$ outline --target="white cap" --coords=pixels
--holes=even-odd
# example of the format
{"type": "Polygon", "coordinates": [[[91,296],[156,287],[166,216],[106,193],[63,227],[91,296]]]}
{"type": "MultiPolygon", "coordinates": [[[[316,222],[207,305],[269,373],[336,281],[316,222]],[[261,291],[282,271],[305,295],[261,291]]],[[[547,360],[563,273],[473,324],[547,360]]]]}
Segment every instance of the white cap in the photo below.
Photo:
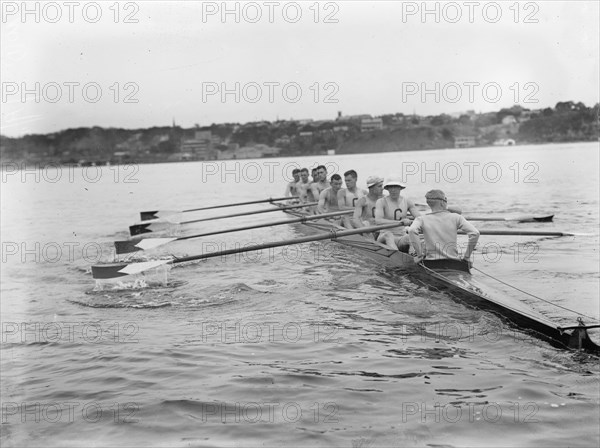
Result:
{"type": "Polygon", "coordinates": [[[385,180],[383,178],[376,175],[369,177],[366,182],[368,188],[369,188],[379,183],[381,183],[385,180]]]}
{"type": "Polygon", "coordinates": [[[406,184],[399,179],[400,178],[390,177],[392,178],[388,178],[384,184],[384,188],[386,188],[390,186],[397,186],[402,188],[406,188],[406,184]]]}

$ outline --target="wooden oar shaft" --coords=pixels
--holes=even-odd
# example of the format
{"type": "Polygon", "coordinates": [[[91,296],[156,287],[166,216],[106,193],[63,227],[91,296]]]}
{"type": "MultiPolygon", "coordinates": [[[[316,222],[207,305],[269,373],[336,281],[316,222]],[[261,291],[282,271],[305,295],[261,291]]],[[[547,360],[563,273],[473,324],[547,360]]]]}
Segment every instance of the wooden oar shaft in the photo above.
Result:
{"type": "MultiPolygon", "coordinates": [[[[480,235],[495,235],[518,236],[558,236],[556,237],[565,236],[573,236],[573,234],[571,233],[556,231],[546,231],[530,230],[508,229],[479,229],[480,235]]],[[[460,231],[459,234],[464,234],[464,232],[460,231]]]]}
{"type": "Polygon", "coordinates": [[[334,239],[362,233],[368,233],[395,227],[400,223],[392,223],[377,226],[365,227],[357,229],[338,231],[332,230],[328,233],[319,235],[315,235],[299,238],[255,245],[226,250],[217,252],[178,258],[172,261],[173,264],[204,259],[209,258],[259,250],[304,243],[329,239],[334,239]]]}
{"type": "Polygon", "coordinates": [[[313,220],[324,219],[353,213],[353,210],[344,210],[346,211],[333,212],[325,214],[315,215],[309,215],[302,217],[293,219],[277,221],[246,226],[204,233],[186,236],[177,238],[177,240],[184,240],[220,234],[229,233],[260,228],[284,225],[289,224],[300,223],[313,220]]]}
{"type": "Polygon", "coordinates": [[[518,222],[552,222],[554,215],[546,215],[542,216],[530,215],[508,216],[507,217],[495,216],[468,216],[468,215],[464,218],[471,221],[484,221],[507,222],[511,221],[518,222]]]}
{"type": "Polygon", "coordinates": [[[278,201],[294,199],[298,199],[298,196],[288,196],[290,197],[271,198],[260,200],[249,201],[237,203],[229,204],[225,204],[189,209],[181,211],[168,211],[162,210],[144,211],[140,212],[140,217],[142,221],[145,221],[157,219],[162,215],[171,215],[180,213],[185,212],[191,212],[205,210],[215,209],[219,208],[239,206],[262,203],[267,203],[265,202],[273,203],[278,201]]]}
{"type": "Polygon", "coordinates": [[[213,209],[230,207],[248,205],[271,202],[275,202],[279,201],[286,200],[298,199],[298,196],[288,196],[290,197],[270,198],[262,200],[257,200],[237,203],[220,205],[197,208],[184,210],[181,212],[189,212],[206,210],[213,209]]]}
{"type": "Polygon", "coordinates": [[[317,205],[319,202],[311,202],[309,203],[300,204],[296,205],[286,206],[274,209],[256,210],[231,214],[193,220],[181,222],[180,224],[187,224],[207,221],[212,220],[222,219],[243,216],[265,213],[270,213],[274,212],[307,207],[317,205]]]}
{"type": "Polygon", "coordinates": [[[292,219],[257,224],[222,230],[222,229],[214,231],[175,238],[165,238],[161,239],[153,238],[148,238],[139,240],[116,241],[114,242],[116,254],[123,254],[136,252],[156,248],[173,241],[185,240],[215,235],[235,232],[266,227],[305,222],[311,220],[324,219],[352,213],[352,210],[346,210],[342,211],[334,212],[318,215],[309,215],[292,219]]]}
{"type": "Polygon", "coordinates": [[[207,221],[234,217],[251,215],[255,214],[275,212],[277,211],[301,208],[317,205],[317,202],[308,203],[261,210],[257,210],[233,214],[193,220],[178,223],[159,220],[153,220],[135,224],[129,227],[130,233],[133,236],[152,232],[158,230],[162,231],[168,229],[170,225],[175,225],[188,224],[207,221]]]}
{"type": "Polygon", "coordinates": [[[112,279],[143,272],[147,270],[168,264],[173,264],[227,255],[284,246],[328,239],[334,239],[356,234],[373,232],[393,227],[397,227],[399,223],[388,224],[341,231],[331,230],[328,233],[295,239],[249,246],[216,252],[168,260],[155,260],[146,262],[134,263],[112,263],[92,266],[92,276],[96,279],[112,279]]]}

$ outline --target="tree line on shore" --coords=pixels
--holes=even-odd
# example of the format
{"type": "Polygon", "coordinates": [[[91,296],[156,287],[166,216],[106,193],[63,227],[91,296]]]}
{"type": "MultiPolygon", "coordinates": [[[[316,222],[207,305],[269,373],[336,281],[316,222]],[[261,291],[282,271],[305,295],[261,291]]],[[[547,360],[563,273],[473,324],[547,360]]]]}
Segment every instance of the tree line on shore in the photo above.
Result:
{"type": "Polygon", "coordinates": [[[468,113],[455,117],[444,114],[426,117],[414,115],[390,114],[381,116],[382,129],[361,131],[360,119],[342,117],[335,120],[309,121],[280,120],[275,122],[225,123],[187,129],[177,126],[154,127],[145,129],[128,129],[96,127],[69,129],[49,134],[32,134],[16,138],[0,136],[0,156],[3,162],[104,163],[137,163],[176,160],[184,140],[193,139],[196,130],[210,131],[212,147],[217,150],[262,144],[281,148],[279,156],[292,156],[322,154],[333,148],[338,154],[448,148],[453,147],[457,136],[470,136],[477,146],[493,145],[499,139],[514,139],[518,144],[579,141],[597,141],[599,137],[599,104],[589,107],[580,102],[558,102],[555,107],[532,111],[518,105],[495,112],[480,114],[468,113]]]}

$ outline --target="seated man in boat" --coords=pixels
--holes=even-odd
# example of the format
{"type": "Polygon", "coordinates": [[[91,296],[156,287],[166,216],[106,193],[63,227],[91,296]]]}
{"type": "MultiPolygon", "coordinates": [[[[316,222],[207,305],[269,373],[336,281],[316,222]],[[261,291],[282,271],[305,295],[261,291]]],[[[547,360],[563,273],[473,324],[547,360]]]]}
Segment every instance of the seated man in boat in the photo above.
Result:
{"type": "Polygon", "coordinates": [[[356,203],[352,220],[353,227],[356,228],[365,227],[375,225],[375,209],[377,200],[383,197],[383,183],[384,179],[378,176],[370,176],[367,180],[368,194],[359,198],[356,203]]]}
{"type": "MultiPolygon", "coordinates": [[[[346,187],[339,190],[338,195],[339,210],[354,210],[358,199],[365,196],[369,193],[365,190],[357,188],[357,172],[354,170],[349,170],[344,173],[344,180],[346,187]]],[[[343,215],[341,218],[343,227],[350,229],[354,229],[350,215],[343,215]]]]}
{"type": "MultiPolygon", "coordinates": [[[[288,183],[285,190],[284,196],[287,197],[291,197],[298,196],[298,193],[296,185],[300,180],[300,169],[295,168],[292,172],[293,180],[288,183]]],[[[292,201],[287,201],[290,202],[292,201]]]]}
{"type": "Polygon", "coordinates": [[[479,238],[480,232],[461,215],[448,210],[446,196],[442,190],[431,190],[425,195],[427,203],[431,209],[431,213],[417,217],[409,229],[410,241],[416,252],[415,262],[419,263],[423,260],[437,260],[441,259],[464,260],[468,262],[479,238]],[[468,237],[468,245],[462,257],[458,255],[457,236],[458,230],[464,231],[468,237]],[[425,242],[425,253],[422,247],[419,235],[422,231],[425,242]]]}
{"type": "Polygon", "coordinates": [[[314,181],[311,185],[312,194],[316,201],[318,201],[320,197],[321,192],[331,186],[327,180],[327,168],[323,165],[319,165],[316,169],[316,177],[314,181]]]}
{"type": "Polygon", "coordinates": [[[323,190],[320,194],[319,198],[319,202],[317,206],[317,213],[319,214],[331,212],[335,211],[340,210],[338,200],[338,193],[341,188],[342,184],[342,180],[340,175],[336,174],[331,176],[331,186],[323,190]]]}
{"type": "Polygon", "coordinates": [[[301,203],[311,202],[308,200],[309,196],[310,186],[311,184],[309,180],[309,173],[307,168],[302,168],[300,171],[300,180],[295,184],[296,191],[301,203]]]}
{"type": "Polygon", "coordinates": [[[377,240],[379,242],[383,242],[391,248],[405,252],[409,251],[410,241],[405,229],[413,222],[408,216],[408,211],[415,218],[421,215],[414,203],[401,195],[401,190],[407,186],[398,179],[389,179],[384,183],[384,187],[390,194],[381,198],[376,202],[375,215],[375,223],[378,225],[399,221],[402,225],[392,229],[386,230],[380,233],[377,240]]]}
{"type": "Polygon", "coordinates": [[[354,170],[349,170],[344,173],[344,180],[346,187],[339,190],[338,195],[338,202],[341,209],[354,209],[359,198],[366,196],[368,192],[357,187],[357,172],[354,170]]]}

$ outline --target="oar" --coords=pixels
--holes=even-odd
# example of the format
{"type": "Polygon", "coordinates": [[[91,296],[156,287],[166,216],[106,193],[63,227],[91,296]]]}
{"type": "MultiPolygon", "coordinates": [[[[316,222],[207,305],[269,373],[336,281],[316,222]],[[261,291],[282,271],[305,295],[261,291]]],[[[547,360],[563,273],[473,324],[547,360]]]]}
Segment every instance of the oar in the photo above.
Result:
{"type": "Polygon", "coordinates": [[[353,210],[345,210],[325,214],[304,216],[299,218],[252,225],[203,233],[181,237],[173,238],[147,238],[139,240],[115,241],[116,254],[120,254],[131,253],[139,251],[153,249],[171,242],[203,237],[212,235],[228,233],[273,226],[297,223],[302,223],[308,221],[328,218],[353,213],[353,210]]]}
{"type": "MultiPolygon", "coordinates": [[[[560,231],[546,231],[530,230],[508,229],[479,229],[480,235],[495,235],[518,236],[553,236],[557,237],[568,236],[581,236],[590,235],[592,234],[562,232],[560,231]]],[[[465,232],[459,231],[460,234],[464,234],[465,232]]]]}
{"type": "Polygon", "coordinates": [[[296,199],[300,198],[297,196],[290,196],[292,197],[271,198],[260,200],[236,203],[221,205],[212,206],[190,209],[179,211],[160,210],[150,211],[144,211],[140,212],[140,216],[142,221],[150,220],[179,213],[183,213],[213,209],[229,207],[248,205],[268,202],[271,203],[284,200],[296,199]]]}
{"type": "Polygon", "coordinates": [[[112,263],[92,266],[92,275],[94,279],[110,279],[122,277],[128,275],[137,274],[162,265],[170,264],[174,264],[220,256],[284,246],[304,243],[328,239],[334,239],[357,234],[374,232],[390,228],[397,227],[400,223],[391,223],[377,226],[365,227],[357,229],[338,231],[332,229],[329,233],[281,241],[249,246],[204,254],[164,260],[157,260],[135,263],[112,263]]]}
{"type": "Polygon", "coordinates": [[[519,215],[517,216],[509,216],[505,217],[495,216],[465,216],[466,220],[477,221],[493,221],[506,222],[510,221],[527,222],[552,222],[554,215],[537,216],[533,215],[519,215]]]}
{"type": "MultiPolygon", "coordinates": [[[[477,221],[491,221],[506,222],[510,221],[525,222],[552,222],[554,215],[543,215],[523,214],[518,215],[508,216],[485,216],[481,215],[465,216],[466,220],[477,221]]],[[[429,208],[429,205],[417,203],[416,206],[426,213],[429,208]]],[[[461,209],[458,207],[448,206],[448,210],[452,212],[462,214],[461,209]]]]}
{"type": "Polygon", "coordinates": [[[157,220],[144,222],[130,226],[130,234],[131,236],[166,230],[170,228],[175,224],[180,224],[180,225],[220,219],[250,215],[264,213],[268,213],[287,210],[307,207],[317,205],[317,202],[311,202],[302,204],[287,206],[271,209],[256,210],[232,214],[186,221],[179,223],[174,223],[166,221],[157,220]]]}

